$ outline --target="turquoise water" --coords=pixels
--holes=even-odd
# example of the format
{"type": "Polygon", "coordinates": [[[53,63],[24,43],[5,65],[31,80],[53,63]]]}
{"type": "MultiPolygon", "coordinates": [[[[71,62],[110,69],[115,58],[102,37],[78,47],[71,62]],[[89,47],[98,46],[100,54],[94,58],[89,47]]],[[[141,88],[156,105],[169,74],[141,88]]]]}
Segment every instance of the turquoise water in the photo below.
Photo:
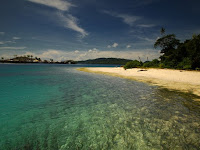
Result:
{"type": "Polygon", "coordinates": [[[65,65],[5,65],[0,65],[0,150],[7,150],[68,150],[81,149],[90,150],[102,149],[125,150],[132,150],[136,149],[140,150],[163,149],[200,149],[200,103],[193,100],[194,96],[163,89],[138,82],[119,78],[76,71],[76,67],[65,65]]]}

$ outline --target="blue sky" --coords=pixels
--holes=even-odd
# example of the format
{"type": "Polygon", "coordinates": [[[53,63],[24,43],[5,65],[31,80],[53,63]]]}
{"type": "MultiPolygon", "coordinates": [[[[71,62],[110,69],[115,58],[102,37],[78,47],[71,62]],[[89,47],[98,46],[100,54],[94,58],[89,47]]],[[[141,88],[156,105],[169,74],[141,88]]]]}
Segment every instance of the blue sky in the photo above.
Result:
{"type": "Polygon", "coordinates": [[[45,59],[64,60],[68,59],[83,60],[104,57],[112,57],[134,59],[138,59],[138,56],[144,60],[148,57],[150,59],[158,58],[160,54],[158,49],[153,49],[153,44],[160,35],[160,28],[165,27],[167,34],[175,33],[179,39],[183,41],[193,36],[191,35],[200,33],[200,1],[198,0],[112,0],[40,0],[1,0],[0,11],[0,55],[6,58],[13,57],[13,55],[24,55],[31,54],[45,59]]]}

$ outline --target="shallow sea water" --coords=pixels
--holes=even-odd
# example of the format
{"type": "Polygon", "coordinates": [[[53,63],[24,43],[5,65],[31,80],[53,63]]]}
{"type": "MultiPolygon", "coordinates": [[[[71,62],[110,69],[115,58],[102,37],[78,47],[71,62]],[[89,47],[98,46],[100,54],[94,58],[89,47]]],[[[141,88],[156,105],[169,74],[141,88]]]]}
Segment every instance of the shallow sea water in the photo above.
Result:
{"type": "Polygon", "coordinates": [[[0,150],[7,150],[70,150],[79,149],[90,150],[103,149],[126,150],[179,149],[193,150],[200,149],[200,103],[195,101],[192,95],[180,93],[163,89],[143,83],[115,77],[94,74],[77,71],[75,67],[64,65],[0,65],[0,150]]]}

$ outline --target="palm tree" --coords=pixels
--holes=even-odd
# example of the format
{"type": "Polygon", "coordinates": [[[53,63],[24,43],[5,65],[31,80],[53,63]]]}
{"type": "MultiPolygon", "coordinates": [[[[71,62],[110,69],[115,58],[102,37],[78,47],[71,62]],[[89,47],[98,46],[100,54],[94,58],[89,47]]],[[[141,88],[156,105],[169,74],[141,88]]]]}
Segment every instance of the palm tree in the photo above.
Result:
{"type": "Polygon", "coordinates": [[[33,57],[33,55],[30,55],[31,59],[31,62],[34,60],[32,59],[33,57]]]}
{"type": "Polygon", "coordinates": [[[160,31],[162,36],[163,35],[165,34],[165,28],[162,27],[160,31]]]}

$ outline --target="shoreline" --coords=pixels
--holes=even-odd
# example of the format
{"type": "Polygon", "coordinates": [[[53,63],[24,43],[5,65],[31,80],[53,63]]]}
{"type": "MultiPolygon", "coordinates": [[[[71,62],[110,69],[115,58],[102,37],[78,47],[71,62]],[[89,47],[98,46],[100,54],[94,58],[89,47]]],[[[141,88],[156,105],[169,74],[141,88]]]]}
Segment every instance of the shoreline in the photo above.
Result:
{"type": "Polygon", "coordinates": [[[149,69],[136,68],[124,70],[124,68],[120,67],[113,68],[103,67],[94,67],[96,68],[90,67],[92,68],[80,68],[76,70],[86,72],[100,74],[108,75],[118,77],[129,79],[154,85],[169,89],[170,90],[174,90],[191,94],[193,94],[199,97],[197,100],[200,101],[200,72],[194,71],[177,70],[169,69],[161,69],[147,68],[149,69]]]}

